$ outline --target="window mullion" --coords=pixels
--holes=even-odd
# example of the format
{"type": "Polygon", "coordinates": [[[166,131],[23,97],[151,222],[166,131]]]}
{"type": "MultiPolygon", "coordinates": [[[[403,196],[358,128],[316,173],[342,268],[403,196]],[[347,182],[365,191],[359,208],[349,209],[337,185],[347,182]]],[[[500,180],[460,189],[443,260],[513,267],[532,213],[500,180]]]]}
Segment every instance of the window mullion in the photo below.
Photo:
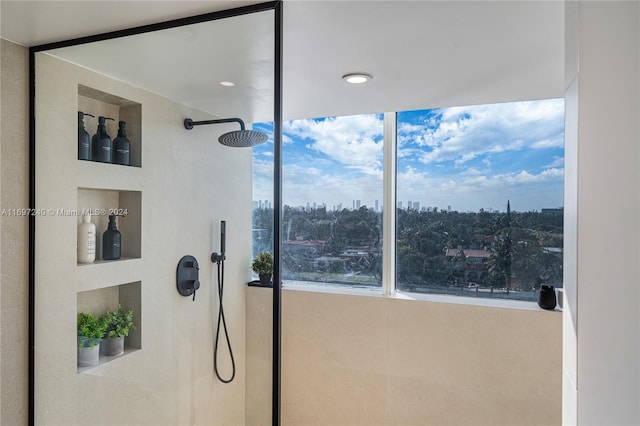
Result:
{"type": "Polygon", "coordinates": [[[383,234],[382,267],[382,290],[384,295],[389,296],[395,294],[396,274],[395,265],[396,255],[395,251],[396,247],[396,207],[396,135],[397,121],[396,112],[389,112],[384,114],[383,147],[384,145],[383,162],[383,234]]]}

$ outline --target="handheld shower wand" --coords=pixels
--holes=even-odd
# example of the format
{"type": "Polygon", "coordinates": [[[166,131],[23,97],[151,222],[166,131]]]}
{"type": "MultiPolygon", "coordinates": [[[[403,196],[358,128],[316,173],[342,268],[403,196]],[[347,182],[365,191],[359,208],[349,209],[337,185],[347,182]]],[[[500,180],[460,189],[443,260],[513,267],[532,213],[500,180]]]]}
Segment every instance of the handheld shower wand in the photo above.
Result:
{"type": "Polygon", "coordinates": [[[224,274],[226,227],[226,221],[221,221],[221,231],[220,254],[214,252],[211,256],[212,262],[217,264],[218,289],[219,301],[219,309],[214,348],[214,370],[217,377],[222,383],[229,383],[233,381],[236,371],[235,362],[226,323],[223,306],[224,274]],[[232,370],[231,377],[227,379],[222,378],[218,370],[218,347],[221,325],[222,325],[232,365],[232,370]]]}
{"type": "Polygon", "coordinates": [[[226,235],[226,221],[222,220],[220,227],[220,235],[221,239],[220,244],[220,254],[213,252],[211,256],[211,261],[219,265],[225,260],[225,251],[226,241],[225,243],[226,235]]]}
{"type": "Polygon", "coordinates": [[[226,236],[226,221],[221,221],[221,255],[224,261],[225,254],[226,236]]]}

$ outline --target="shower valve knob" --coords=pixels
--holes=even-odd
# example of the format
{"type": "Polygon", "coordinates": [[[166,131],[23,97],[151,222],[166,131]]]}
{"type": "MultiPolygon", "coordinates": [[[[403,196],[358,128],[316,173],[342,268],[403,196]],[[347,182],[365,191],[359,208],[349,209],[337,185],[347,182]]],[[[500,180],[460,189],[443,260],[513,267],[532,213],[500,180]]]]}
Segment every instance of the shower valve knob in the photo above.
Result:
{"type": "Polygon", "coordinates": [[[183,257],[178,264],[176,276],[176,281],[177,291],[184,297],[193,296],[193,300],[195,301],[195,292],[200,288],[199,273],[199,268],[197,260],[192,256],[187,255],[183,257]]]}

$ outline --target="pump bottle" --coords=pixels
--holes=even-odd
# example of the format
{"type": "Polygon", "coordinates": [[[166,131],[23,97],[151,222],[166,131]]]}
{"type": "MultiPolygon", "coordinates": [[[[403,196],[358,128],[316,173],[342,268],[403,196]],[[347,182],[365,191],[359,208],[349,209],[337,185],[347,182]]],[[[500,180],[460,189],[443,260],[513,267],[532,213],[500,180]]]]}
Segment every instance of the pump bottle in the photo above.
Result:
{"type": "Polygon", "coordinates": [[[90,141],[90,137],[84,126],[84,116],[94,117],[93,115],[78,111],[78,160],[90,160],[90,148],[91,146],[90,141]]]}
{"type": "Polygon", "coordinates": [[[125,131],[126,121],[119,121],[119,126],[118,133],[117,137],[113,140],[114,150],[113,163],[123,165],[130,166],[130,148],[131,144],[129,140],[126,136],[126,129],[125,131]]]}
{"type": "Polygon", "coordinates": [[[96,249],[96,229],[95,224],[91,223],[91,214],[85,214],[82,218],[82,222],[78,224],[77,235],[77,263],[92,263],[95,261],[96,249]]]}
{"type": "Polygon", "coordinates": [[[112,141],[106,130],[106,120],[116,121],[114,119],[102,116],[98,116],[98,126],[96,134],[93,135],[92,140],[92,160],[98,162],[111,163],[112,157],[112,141]]]}
{"type": "Polygon", "coordinates": [[[103,234],[103,249],[102,256],[104,260],[115,260],[120,259],[121,255],[121,235],[120,231],[118,231],[116,223],[116,215],[111,214],[113,215],[109,215],[109,222],[107,230],[103,234]]]}

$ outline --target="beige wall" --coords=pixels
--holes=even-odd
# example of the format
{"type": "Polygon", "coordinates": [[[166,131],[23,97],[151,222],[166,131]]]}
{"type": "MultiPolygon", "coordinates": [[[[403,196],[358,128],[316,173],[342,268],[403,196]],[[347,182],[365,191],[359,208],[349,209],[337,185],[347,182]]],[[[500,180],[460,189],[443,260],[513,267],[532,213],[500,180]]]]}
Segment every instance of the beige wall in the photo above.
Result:
{"type": "MultiPolygon", "coordinates": [[[[306,424],[415,424],[450,425],[473,424],[546,425],[561,424],[561,313],[538,310],[525,310],[301,291],[286,289],[283,293],[282,352],[282,423],[287,425],[306,424]]],[[[255,333],[270,335],[271,309],[264,309],[271,300],[271,291],[251,287],[248,291],[247,311],[254,312],[252,320],[263,326],[247,325],[247,341],[259,338],[255,333]],[[256,318],[255,313],[261,311],[262,319],[256,318]]],[[[264,403],[249,407],[247,417],[257,424],[268,422],[271,407],[264,403]]],[[[266,345],[247,347],[247,372],[257,349],[267,356],[272,348],[266,345]]],[[[262,389],[267,393],[271,383],[263,376],[262,389]]]]}
{"type": "MultiPolygon", "coordinates": [[[[53,71],[41,77],[41,87],[47,85],[62,98],[48,96],[46,101],[53,113],[71,117],[71,137],[60,140],[45,139],[40,147],[57,145],[64,158],[75,157],[75,114],[74,97],[65,91],[79,81],[138,100],[144,105],[143,120],[146,124],[144,146],[146,162],[140,175],[143,197],[142,299],[142,350],[85,373],[77,374],[75,364],[76,281],[60,279],[75,267],[75,222],[58,250],[43,249],[43,239],[37,243],[41,275],[51,264],[60,275],[54,280],[51,273],[40,282],[37,341],[36,416],[38,423],[75,424],[244,424],[244,344],[244,285],[232,285],[248,281],[250,254],[250,179],[250,153],[211,143],[223,129],[211,129],[211,134],[187,134],[182,125],[183,116],[194,112],[172,101],[61,63],[53,71]],[[225,293],[227,319],[238,368],[236,379],[230,386],[214,380],[212,364],[212,344],[217,304],[214,288],[214,268],[209,259],[210,252],[218,248],[219,222],[227,219],[228,235],[234,236],[227,244],[229,255],[226,271],[228,287],[225,293]],[[179,296],[175,288],[175,267],[182,254],[194,254],[200,262],[200,278],[202,285],[195,302],[179,296]],[[43,345],[51,334],[59,336],[59,347],[43,345]],[[226,185],[228,192],[217,182],[234,175],[226,185]],[[54,313],[55,318],[42,318],[48,313],[54,313]],[[64,255],[74,253],[70,263],[64,255]],[[176,205],[190,208],[175,209],[176,205]]],[[[0,218],[1,245],[0,339],[1,383],[0,425],[27,424],[27,221],[23,218],[6,216],[0,218]]],[[[28,207],[28,50],[3,40],[1,47],[2,67],[2,128],[0,198],[3,208],[28,207]]],[[[56,170],[63,185],[78,175],[66,158],[54,168],[43,166],[41,177],[56,170]]],[[[69,228],[65,218],[48,218],[52,223],[39,219],[40,229],[69,228]]],[[[55,207],[69,207],[65,196],[77,190],[64,187],[55,207]]],[[[227,372],[226,354],[222,353],[222,371],[227,372]]],[[[60,133],[51,128],[47,136],[54,137],[60,133]]],[[[49,202],[42,193],[39,204],[49,202]]],[[[41,150],[40,167],[46,162],[41,150]]]]}
{"type": "MultiPolygon", "coordinates": [[[[36,217],[36,419],[39,424],[183,424],[243,424],[245,409],[244,390],[245,284],[248,280],[251,248],[251,151],[229,148],[214,142],[226,128],[222,126],[204,128],[189,132],[183,128],[184,117],[203,114],[174,101],[92,72],[44,54],[36,54],[37,176],[36,207],[44,209],[94,208],[82,203],[79,188],[127,189],[141,192],[141,259],[117,263],[85,266],[76,266],[76,217],[46,215],[36,217]],[[97,283],[110,286],[140,281],[139,311],[141,350],[85,372],[76,373],[76,312],[81,309],[78,292],[94,289],[97,283]],[[142,168],[125,168],[76,160],[78,84],[142,104],[142,168]],[[220,220],[227,220],[227,248],[225,306],[227,323],[238,369],[233,383],[224,385],[215,378],[213,368],[213,340],[217,309],[215,267],[210,260],[210,253],[219,247],[220,220]],[[198,258],[201,287],[194,301],[177,293],[176,286],[176,266],[181,257],[188,254],[198,258]]],[[[125,222],[138,219],[134,216],[120,219],[124,248],[126,236],[138,232],[135,227],[125,228],[125,222]]],[[[222,345],[220,372],[229,377],[227,356],[222,345]]],[[[100,236],[106,227],[103,223],[96,231],[100,236]]],[[[95,121],[88,132],[94,133],[95,121]]]]}
{"type": "Polygon", "coordinates": [[[246,292],[246,372],[246,425],[251,426],[266,425],[271,424],[272,392],[272,358],[273,354],[272,337],[272,316],[273,290],[269,288],[249,287],[246,292]]]}
{"type": "MultiPolygon", "coordinates": [[[[27,409],[28,288],[28,223],[26,217],[2,216],[0,222],[1,245],[0,250],[0,378],[0,425],[26,425],[27,409]]],[[[1,209],[28,207],[28,50],[1,39],[0,53],[1,61],[1,111],[0,176],[0,205],[1,209]]]]}

